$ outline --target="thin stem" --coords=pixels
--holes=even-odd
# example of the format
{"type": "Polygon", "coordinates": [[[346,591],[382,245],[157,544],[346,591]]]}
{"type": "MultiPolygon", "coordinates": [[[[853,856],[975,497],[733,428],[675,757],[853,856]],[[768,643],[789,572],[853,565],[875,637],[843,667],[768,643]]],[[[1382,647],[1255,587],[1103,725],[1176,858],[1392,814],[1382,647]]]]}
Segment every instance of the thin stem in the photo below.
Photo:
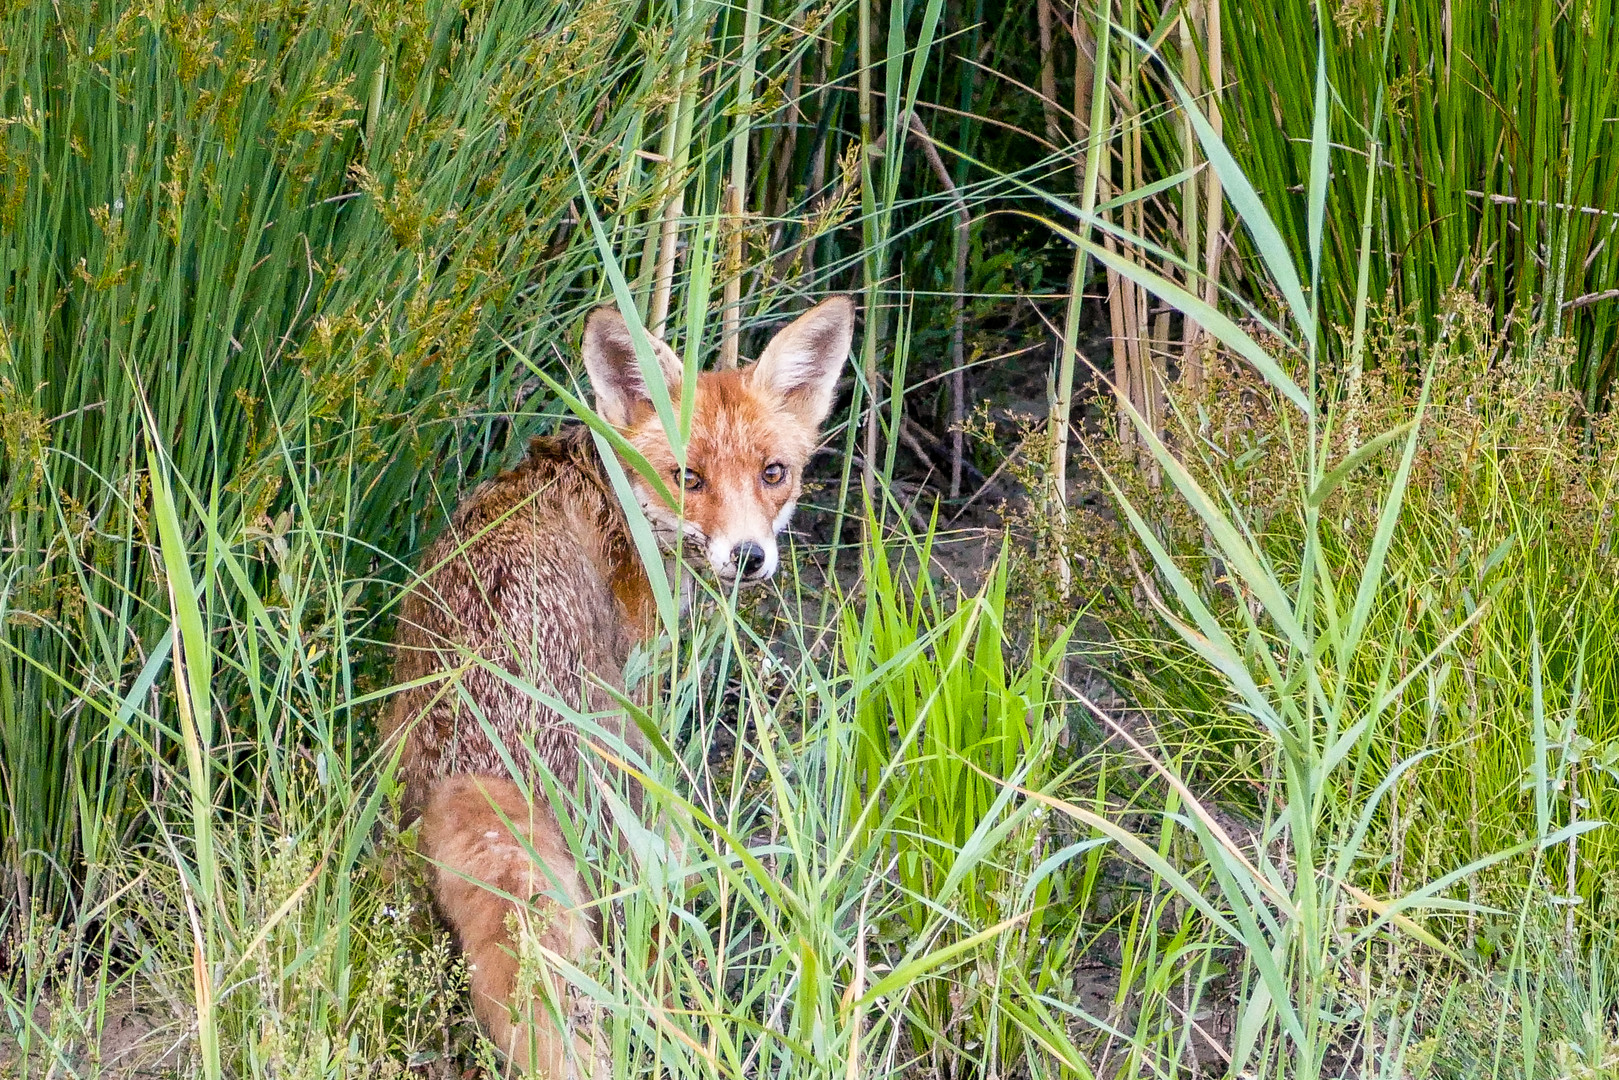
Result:
{"type": "Polygon", "coordinates": [[[879,505],[875,495],[878,412],[878,313],[880,301],[877,268],[874,264],[876,221],[872,163],[874,147],[872,124],[873,95],[871,81],[872,0],[858,0],[859,59],[858,82],[858,106],[861,142],[861,172],[864,254],[862,261],[866,302],[866,327],[862,351],[864,382],[871,399],[865,418],[862,475],[866,496],[874,505],[879,505]]]}
{"type": "MultiPolygon", "coordinates": [[[[1224,245],[1223,230],[1223,193],[1217,170],[1207,169],[1207,223],[1204,235],[1204,301],[1212,306],[1217,304],[1221,257],[1224,245]]],[[[1223,118],[1220,106],[1223,94],[1223,70],[1221,12],[1220,0],[1206,0],[1204,38],[1208,56],[1207,64],[1210,92],[1208,107],[1208,118],[1215,135],[1223,137],[1223,118]]]]}
{"type": "Polygon", "coordinates": [[[735,368],[738,362],[741,315],[741,297],[743,248],[748,181],[748,156],[761,0],[748,0],[744,21],[741,62],[736,99],[736,119],[732,142],[731,176],[725,206],[727,239],[720,365],[725,368],[735,368]]]}
{"type": "Polygon", "coordinates": [[[664,208],[658,257],[647,326],[653,336],[666,337],[681,219],[684,211],[685,177],[689,165],[693,118],[696,112],[699,77],[699,50],[685,48],[674,138],[673,159],[669,166],[670,196],[664,208]]]}
{"type": "Polygon", "coordinates": [[[951,406],[951,465],[950,498],[959,498],[964,454],[965,390],[965,353],[964,334],[966,279],[971,214],[922,120],[912,110],[909,114],[909,129],[921,148],[927,162],[954,205],[957,220],[954,235],[952,362],[950,374],[951,406]]]}
{"type": "MultiPolygon", "coordinates": [[[[1099,14],[1095,28],[1081,19],[1075,25],[1080,39],[1089,34],[1095,42],[1094,56],[1088,58],[1082,40],[1076,50],[1076,80],[1082,77],[1087,66],[1092,79],[1089,91],[1089,115],[1084,127],[1076,131],[1077,144],[1086,146],[1083,172],[1081,176],[1083,220],[1081,227],[1081,239],[1088,241],[1100,187],[1108,125],[1108,96],[1106,84],[1111,27],[1111,11],[1105,7],[1099,14]]],[[[1079,323],[1084,284],[1088,276],[1088,253],[1082,244],[1075,251],[1051,415],[1050,510],[1059,526],[1067,524],[1067,465],[1079,323]]],[[[1066,595],[1071,583],[1071,573],[1065,548],[1061,544],[1053,554],[1062,591],[1066,595]]],[[[1109,275],[1110,294],[1114,278],[1109,275]]]]}

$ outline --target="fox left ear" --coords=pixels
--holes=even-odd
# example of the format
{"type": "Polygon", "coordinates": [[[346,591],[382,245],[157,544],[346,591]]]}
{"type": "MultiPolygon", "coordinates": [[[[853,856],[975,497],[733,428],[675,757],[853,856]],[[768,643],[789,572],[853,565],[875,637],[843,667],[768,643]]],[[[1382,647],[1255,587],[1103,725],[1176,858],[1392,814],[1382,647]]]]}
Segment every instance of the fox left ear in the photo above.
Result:
{"type": "Polygon", "coordinates": [[[758,360],[748,371],[753,386],[777,396],[788,409],[808,425],[818,427],[830,411],[835,386],[851,347],[855,310],[853,302],[847,296],[835,296],[816,305],[774,336],[758,360]]]}

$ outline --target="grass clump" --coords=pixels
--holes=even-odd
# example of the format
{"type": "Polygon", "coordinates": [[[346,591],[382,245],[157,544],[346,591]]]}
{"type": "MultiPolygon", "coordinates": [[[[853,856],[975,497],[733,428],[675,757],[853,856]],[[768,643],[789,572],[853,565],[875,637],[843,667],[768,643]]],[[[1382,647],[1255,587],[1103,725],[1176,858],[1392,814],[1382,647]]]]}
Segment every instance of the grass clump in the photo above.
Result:
{"type": "MultiPolygon", "coordinates": [[[[1457,296],[1436,339],[1427,341],[1415,323],[1390,315],[1373,322],[1372,365],[1356,387],[1345,387],[1332,412],[1335,456],[1343,460],[1375,434],[1413,423],[1425,370],[1429,400],[1410,468],[1405,505],[1386,555],[1389,592],[1369,611],[1368,634],[1401,649],[1391,660],[1378,656],[1346,672],[1346,694],[1366,708],[1378,697],[1387,673],[1436,652],[1430,671],[1408,683],[1365,734],[1365,765],[1327,793],[1342,812],[1409,762],[1370,827],[1382,859],[1363,865],[1357,878],[1367,887],[1392,890],[1443,876],[1543,830],[1606,818],[1614,800],[1619,605],[1600,583],[1614,578],[1615,436],[1611,420],[1587,418],[1576,395],[1555,389],[1556,362],[1495,332],[1481,307],[1457,296]]],[[[1220,684],[1181,647],[1164,647],[1154,630],[1157,617],[1140,575],[1147,553],[1102,515],[1088,517],[1083,574],[1106,600],[1101,609],[1117,648],[1119,686],[1161,717],[1166,738],[1197,749],[1202,772],[1250,807],[1276,766],[1272,750],[1224,708],[1220,684]]],[[[1196,395],[1177,396],[1187,463],[1242,510],[1265,557],[1287,575],[1302,541],[1295,470],[1304,453],[1300,433],[1265,386],[1229,368],[1196,395]]],[[[1601,913],[1594,924],[1570,917],[1569,927],[1604,925],[1613,914],[1614,848],[1604,829],[1483,874],[1460,890],[1470,900],[1516,912],[1530,883],[1556,911],[1601,913]]],[[[1235,585],[1198,519],[1169,491],[1137,473],[1114,468],[1166,547],[1182,560],[1203,599],[1230,625],[1253,597],[1235,585]]],[[[1398,468],[1398,444],[1371,453],[1320,505],[1324,557],[1343,572],[1366,563],[1379,527],[1377,488],[1398,468]]],[[[1443,922],[1446,934],[1487,960],[1501,949],[1503,926],[1475,916],[1443,922]]]]}
{"type": "MultiPolygon", "coordinates": [[[[1025,636],[1007,622],[1008,560],[1003,550],[977,596],[948,598],[921,568],[908,584],[884,545],[870,544],[863,551],[864,604],[846,609],[838,637],[849,678],[856,687],[853,758],[858,783],[847,811],[851,830],[863,838],[886,832],[889,865],[901,894],[909,898],[881,939],[893,949],[935,932],[934,916],[942,907],[955,915],[936,943],[948,947],[998,926],[1009,932],[985,941],[977,962],[993,969],[967,981],[939,980],[924,998],[927,1023],[914,1030],[915,1051],[940,1070],[950,1046],[983,1045],[989,1061],[1017,1062],[1027,1050],[1017,1024],[1006,1016],[995,983],[1003,972],[1015,971],[1023,992],[1037,996],[1061,984],[1079,941],[1083,904],[1076,904],[1066,865],[1078,852],[1054,845],[1043,807],[1018,811],[1020,789],[1051,791],[1066,779],[1055,763],[1066,722],[1058,685],[1068,636],[1065,630],[1042,642],[1037,626],[1025,636]],[[1011,670],[1005,653],[1010,645],[1028,654],[1022,671],[1011,670]]],[[[918,568],[930,567],[931,533],[915,552],[918,568]]]]}

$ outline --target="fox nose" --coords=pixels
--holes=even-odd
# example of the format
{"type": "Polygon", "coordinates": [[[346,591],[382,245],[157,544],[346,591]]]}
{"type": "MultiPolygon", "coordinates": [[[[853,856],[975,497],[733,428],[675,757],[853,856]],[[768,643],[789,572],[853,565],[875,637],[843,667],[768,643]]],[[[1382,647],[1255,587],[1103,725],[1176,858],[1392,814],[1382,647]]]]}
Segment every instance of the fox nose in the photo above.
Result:
{"type": "Polygon", "coordinates": [[[752,578],[762,572],[767,563],[767,557],[763,548],[756,542],[750,540],[741,542],[733,549],[732,556],[739,577],[752,578]]]}

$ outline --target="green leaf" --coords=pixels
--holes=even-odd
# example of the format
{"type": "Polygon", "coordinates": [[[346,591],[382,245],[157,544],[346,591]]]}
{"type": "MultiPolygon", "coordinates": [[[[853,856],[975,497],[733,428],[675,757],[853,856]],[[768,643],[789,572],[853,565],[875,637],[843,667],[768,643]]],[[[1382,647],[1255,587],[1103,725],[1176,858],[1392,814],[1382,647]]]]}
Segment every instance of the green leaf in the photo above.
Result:
{"type": "Polygon", "coordinates": [[[1403,436],[1409,436],[1418,422],[1414,419],[1385,432],[1355,449],[1321,479],[1308,494],[1308,505],[1319,508],[1331,495],[1354,471],[1381,452],[1386,447],[1403,436]]]}
{"type": "Polygon", "coordinates": [[[1250,235],[1266,270],[1281,292],[1312,351],[1316,348],[1317,328],[1314,313],[1304,294],[1291,252],[1247,176],[1203,114],[1198,102],[1173,72],[1166,73],[1211,166],[1218,176],[1227,198],[1250,235]]]}
{"type": "Polygon", "coordinates": [[[1365,628],[1375,596],[1382,584],[1382,571],[1400,514],[1421,429],[1421,422],[1431,390],[1432,367],[1425,376],[1401,461],[1379,516],[1378,523],[1359,582],[1354,607],[1344,635],[1344,656],[1353,653],[1365,628]]]}
{"type": "Polygon", "coordinates": [[[1307,415],[1313,410],[1310,399],[1281,368],[1272,357],[1230,319],[1211,305],[1155,272],[1089,241],[1085,241],[1070,231],[1056,227],[1071,242],[1083,244],[1092,257],[1155,295],[1194,321],[1223,344],[1249,363],[1275,388],[1307,415]]]}
{"type": "Polygon", "coordinates": [[[570,141],[569,152],[573,162],[582,204],[591,226],[593,236],[618,309],[630,332],[632,344],[648,392],[677,462],[684,467],[686,429],[681,426],[670,397],[665,374],[656,357],[631,291],[616,260],[616,255],[589,196],[589,186],[570,141]]]}
{"type": "Polygon", "coordinates": [[[1319,307],[1319,291],[1323,230],[1330,170],[1329,96],[1326,69],[1326,45],[1322,28],[1318,22],[1316,80],[1311,148],[1311,159],[1307,200],[1309,257],[1311,264],[1312,295],[1311,326],[1315,324],[1319,307]]]}

